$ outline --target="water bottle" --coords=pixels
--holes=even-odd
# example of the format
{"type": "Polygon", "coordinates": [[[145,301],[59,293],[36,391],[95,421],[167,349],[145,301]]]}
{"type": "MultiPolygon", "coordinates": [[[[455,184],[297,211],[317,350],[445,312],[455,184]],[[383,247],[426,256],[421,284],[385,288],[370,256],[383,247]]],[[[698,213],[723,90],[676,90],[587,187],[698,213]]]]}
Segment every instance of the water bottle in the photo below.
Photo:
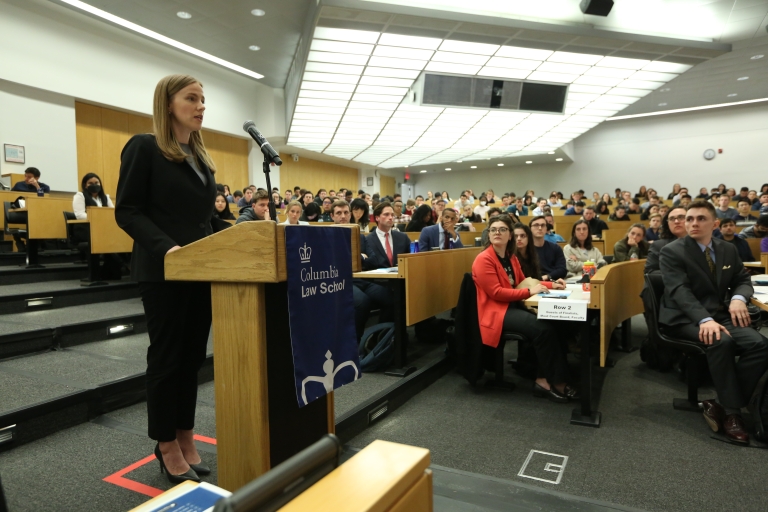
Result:
{"type": "Polygon", "coordinates": [[[454,249],[454,242],[455,241],[451,240],[449,242],[449,249],[454,249]]]}
{"type": "Polygon", "coordinates": [[[37,195],[38,197],[42,197],[44,196],[44,192],[42,188],[43,187],[41,187],[37,189],[37,195]]]}
{"type": "Polygon", "coordinates": [[[410,253],[418,253],[419,251],[419,246],[418,241],[411,241],[410,244],[410,253]]]}

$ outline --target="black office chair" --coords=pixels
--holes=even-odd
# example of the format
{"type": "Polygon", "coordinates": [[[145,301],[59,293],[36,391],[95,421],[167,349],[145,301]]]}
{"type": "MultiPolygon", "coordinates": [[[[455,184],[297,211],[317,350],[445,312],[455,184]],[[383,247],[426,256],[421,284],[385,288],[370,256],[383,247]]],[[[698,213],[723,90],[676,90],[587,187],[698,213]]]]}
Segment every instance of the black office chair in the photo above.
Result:
{"type": "Polygon", "coordinates": [[[66,221],[72,220],[76,220],[75,212],[63,212],[65,222],[67,237],[67,242],[70,249],[79,251],[81,262],[86,262],[90,247],[90,243],[88,242],[80,241],[75,232],[77,224],[70,224],[66,221]]]}
{"type": "Polygon", "coordinates": [[[655,336],[658,344],[678,350],[688,358],[685,363],[688,394],[687,399],[674,398],[673,403],[673,409],[700,412],[700,402],[698,398],[698,386],[702,375],[706,369],[706,348],[702,343],[676,338],[664,333],[658,321],[660,302],[664,289],[661,273],[650,273],[645,275],[646,288],[653,293],[642,293],[649,333],[655,336]]]}
{"type": "Polygon", "coordinates": [[[494,348],[483,344],[480,333],[477,309],[477,291],[471,273],[465,273],[460,290],[459,299],[456,310],[456,322],[455,326],[457,359],[460,371],[473,387],[487,370],[494,373],[494,379],[486,381],[485,385],[510,390],[515,389],[515,384],[504,380],[504,349],[507,342],[517,341],[521,344],[527,340],[517,333],[503,333],[498,346],[494,348]]]}
{"type": "Polygon", "coordinates": [[[17,228],[10,228],[8,224],[27,224],[27,216],[26,212],[12,212],[8,211],[12,208],[12,202],[3,201],[4,217],[4,234],[14,237],[15,241],[18,238],[27,238],[27,229],[17,228]]]}

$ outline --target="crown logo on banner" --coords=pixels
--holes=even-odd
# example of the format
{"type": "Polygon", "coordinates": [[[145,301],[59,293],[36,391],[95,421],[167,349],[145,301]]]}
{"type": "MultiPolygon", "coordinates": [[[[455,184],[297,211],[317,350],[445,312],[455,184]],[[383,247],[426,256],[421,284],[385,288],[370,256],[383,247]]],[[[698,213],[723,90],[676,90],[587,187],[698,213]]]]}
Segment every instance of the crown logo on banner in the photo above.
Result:
{"type": "Polygon", "coordinates": [[[310,261],[311,254],[312,250],[311,248],[307,246],[306,242],[305,242],[304,246],[299,248],[299,252],[300,258],[301,263],[309,263],[310,261]]]}

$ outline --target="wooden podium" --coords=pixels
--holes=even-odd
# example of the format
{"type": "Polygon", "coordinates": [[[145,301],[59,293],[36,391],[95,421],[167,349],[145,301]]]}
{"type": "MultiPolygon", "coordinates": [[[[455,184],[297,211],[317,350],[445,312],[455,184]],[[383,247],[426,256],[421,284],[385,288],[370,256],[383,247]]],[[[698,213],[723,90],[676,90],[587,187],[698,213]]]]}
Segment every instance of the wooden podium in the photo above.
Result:
{"type": "MultiPolygon", "coordinates": [[[[165,257],[165,280],[211,282],[214,346],[214,369],[217,449],[218,455],[218,486],[234,491],[313,443],[326,433],[333,433],[336,427],[332,393],[299,409],[295,389],[286,279],[285,226],[266,221],[242,223],[186,246],[165,257]]],[[[353,272],[360,269],[359,231],[356,226],[332,226],[328,228],[352,229],[353,272]]]]}

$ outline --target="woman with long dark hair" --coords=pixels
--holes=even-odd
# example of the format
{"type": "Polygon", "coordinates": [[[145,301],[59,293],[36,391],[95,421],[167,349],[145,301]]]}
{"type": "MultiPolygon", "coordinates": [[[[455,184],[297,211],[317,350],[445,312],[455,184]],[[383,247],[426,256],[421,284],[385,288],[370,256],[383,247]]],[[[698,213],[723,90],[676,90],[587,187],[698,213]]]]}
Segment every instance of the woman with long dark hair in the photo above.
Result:
{"type": "Polygon", "coordinates": [[[210,284],[203,282],[165,281],[164,260],[167,254],[231,226],[214,214],[216,193],[215,165],[204,145],[201,130],[206,107],[202,84],[189,75],[170,75],[160,80],[155,89],[153,108],[153,133],[133,136],[122,150],[115,215],[117,223],[134,241],[131,274],[142,297],[150,343],[147,355],[146,387],[149,437],[157,441],[154,453],[170,481],[176,483],[188,480],[199,481],[199,475],[210,474],[210,469],[202,462],[194,441],[195,408],[197,400],[198,372],[205,358],[212,317],[210,284]],[[169,200],[170,191],[183,200],[183,208],[169,200]]]}
{"type": "Polygon", "coordinates": [[[515,253],[520,263],[524,276],[541,280],[541,274],[538,256],[533,243],[533,239],[531,230],[527,225],[518,222],[513,225],[513,237],[515,244],[515,253]]]}
{"type": "Polygon", "coordinates": [[[364,199],[356,198],[350,203],[350,209],[352,216],[351,222],[359,225],[361,233],[369,233],[369,204],[364,199]]]}
{"type": "Polygon", "coordinates": [[[87,219],[86,207],[114,207],[114,205],[109,197],[103,190],[99,176],[94,173],[87,173],[81,181],[81,191],[76,193],[73,198],[73,209],[76,218],[82,220],[87,219]]]}
{"type": "Polygon", "coordinates": [[[671,200],[679,194],[681,190],[681,186],[678,182],[673,185],[672,192],[668,195],[667,200],[671,200]]]}
{"type": "Polygon", "coordinates": [[[432,213],[432,208],[426,204],[423,204],[417,208],[414,213],[411,220],[406,227],[405,232],[421,232],[426,227],[434,224],[432,213]]]}
{"type": "Polygon", "coordinates": [[[636,259],[643,259],[647,258],[650,244],[644,239],[646,230],[645,225],[640,223],[634,223],[628,230],[626,236],[615,244],[614,249],[614,262],[621,262],[636,259]]]}
{"type": "Polygon", "coordinates": [[[601,200],[596,203],[595,207],[595,211],[597,215],[610,215],[610,211],[607,203],[601,200]]]}
{"type": "Polygon", "coordinates": [[[583,263],[587,261],[592,261],[598,267],[603,267],[606,263],[601,253],[597,248],[593,246],[589,223],[582,219],[573,224],[571,237],[569,243],[563,248],[567,269],[571,275],[580,275],[582,271],[583,263]]]}
{"type": "Polygon", "coordinates": [[[536,316],[518,305],[530,297],[553,288],[560,289],[564,287],[559,283],[543,282],[526,287],[519,287],[526,277],[522,268],[515,242],[512,236],[522,224],[513,225],[509,216],[501,215],[488,221],[489,238],[485,245],[486,249],[477,256],[472,267],[472,274],[477,290],[477,302],[480,331],[483,344],[497,348],[502,332],[519,333],[532,341],[537,355],[536,377],[533,392],[534,396],[545,397],[557,403],[566,403],[570,400],[579,398],[578,391],[567,384],[568,370],[564,337],[560,336],[554,321],[537,320],[536,316]]]}
{"type": "Polygon", "coordinates": [[[229,203],[227,200],[226,193],[224,192],[218,191],[216,195],[215,202],[215,210],[214,215],[223,220],[236,220],[236,218],[229,208],[229,203]]]}

